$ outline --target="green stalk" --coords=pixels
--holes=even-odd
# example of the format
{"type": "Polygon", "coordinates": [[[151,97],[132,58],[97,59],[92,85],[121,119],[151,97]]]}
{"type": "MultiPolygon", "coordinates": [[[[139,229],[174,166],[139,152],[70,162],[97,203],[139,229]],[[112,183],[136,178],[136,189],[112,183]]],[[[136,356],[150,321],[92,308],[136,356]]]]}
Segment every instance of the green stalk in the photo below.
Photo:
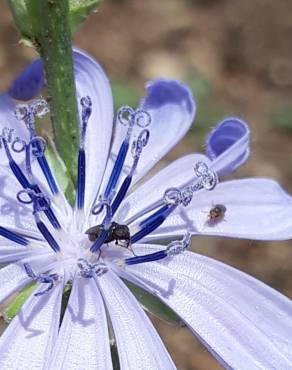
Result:
{"type": "Polygon", "coordinates": [[[61,156],[75,184],[77,164],[77,152],[79,140],[79,127],[78,110],[76,100],[76,90],[73,71],[72,46],[69,19],[69,4],[68,0],[27,0],[27,5],[29,13],[35,21],[32,25],[35,39],[34,43],[37,47],[44,62],[45,74],[48,91],[48,98],[54,134],[54,139],[57,149],[61,156]]]}

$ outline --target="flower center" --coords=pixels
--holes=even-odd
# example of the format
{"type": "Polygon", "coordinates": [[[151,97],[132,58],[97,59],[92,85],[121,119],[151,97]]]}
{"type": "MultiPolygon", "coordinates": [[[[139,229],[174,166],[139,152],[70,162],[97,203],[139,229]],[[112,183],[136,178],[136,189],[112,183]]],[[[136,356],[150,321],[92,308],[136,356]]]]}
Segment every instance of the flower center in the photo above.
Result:
{"type": "Polygon", "coordinates": [[[24,205],[30,205],[36,226],[40,234],[38,242],[0,226],[0,235],[24,246],[34,246],[44,240],[50,248],[50,253],[54,252],[55,258],[54,271],[47,273],[36,273],[28,262],[23,263],[26,273],[32,279],[47,285],[40,295],[52,289],[54,285],[66,275],[66,281],[73,279],[76,273],[83,278],[90,278],[103,275],[112,263],[120,265],[131,265],[155,261],[180,254],[190,246],[191,236],[188,232],[182,240],[172,242],[163,250],[145,255],[137,255],[132,246],[161,226],[168,216],[180,206],[186,207],[192,200],[194,193],[202,189],[212,190],[218,182],[217,174],[209,169],[206,163],[200,162],[196,163],[194,169],[194,179],[184,186],[167,188],[161,201],[137,214],[127,221],[127,224],[120,224],[115,221],[115,214],[125,198],[132,183],[143,150],[149,141],[151,118],[148,112],[140,109],[135,111],[128,107],[122,107],[117,114],[117,122],[127,127],[108,180],[104,185],[104,189],[91,209],[91,214],[100,217],[101,222],[85,231],[76,231],[76,225],[83,224],[85,215],[84,210],[86,175],[86,133],[92,109],[92,101],[88,96],[81,99],[81,117],[75,211],[72,215],[72,222],[64,226],[55,211],[66,206],[66,201],[55,180],[45,157],[46,141],[35,134],[35,117],[43,117],[48,111],[47,102],[41,98],[30,105],[19,105],[16,109],[16,117],[25,123],[28,130],[28,140],[14,136],[13,130],[5,128],[0,136],[0,148],[4,149],[10,169],[22,188],[16,195],[17,200],[24,205]],[[34,173],[37,163],[45,179],[50,192],[46,191],[38,183],[34,173]],[[129,150],[132,155],[132,163],[124,179],[120,179],[125,170],[125,163],[129,150]],[[24,153],[24,163],[18,164],[13,157],[20,153],[24,153]]]}

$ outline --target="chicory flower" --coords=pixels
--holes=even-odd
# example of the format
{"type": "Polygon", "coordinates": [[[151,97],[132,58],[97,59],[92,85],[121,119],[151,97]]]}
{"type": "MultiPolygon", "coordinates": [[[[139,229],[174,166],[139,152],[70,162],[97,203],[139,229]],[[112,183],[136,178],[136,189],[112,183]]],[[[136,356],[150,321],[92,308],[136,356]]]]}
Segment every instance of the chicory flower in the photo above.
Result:
{"type": "Polygon", "coordinates": [[[247,159],[249,152],[249,130],[244,122],[236,118],[229,118],[221,122],[211,133],[207,141],[207,155],[194,153],[178,159],[138,187],[132,188],[187,132],[195,116],[195,105],[190,91],[177,81],[157,80],[148,84],[146,96],[137,110],[125,107],[119,111],[114,126],[111,90],[107,79],[99,65],[84,52],[74,51],[77,92],[80,103],[80,144],[75,208],[68,204],[44,156],[46,143],[35,134],[34,119],[47,113],[44,100],[37,100],[17,107],[14,99],[30,100],[43,88],[42,61],[35,61],[16,79],[7,93],[2,94],[0,101],[1,135],[1,192],[0,263],[7,265],[0,269],[0,303],[33,281],[37,281],[37,287],[0,338],[0,369],[112,369],[110,342],[116,340],[121,369],[176,369],[174,364],[150,321],[121,278],[142,287],[173,309],[223,366],[240,369],[291,369],[292,304],[289,299],[264,284],[240,271],[209,258],[188,251],[192,235],[203,234],[258,239],[286,239],[291,237],[291,199],[276,182],[266,179],[248,179],[219,182],[218,178],[233,171],[247,159]],[[64,286],[71,281],[73,289],[60,327],[61,306],[64,286]],[[166,247],[156,243],[161,239],[172,239],[166,247]],[[218,216],[215,211],[216,206],[222,212],[218,216]]]}

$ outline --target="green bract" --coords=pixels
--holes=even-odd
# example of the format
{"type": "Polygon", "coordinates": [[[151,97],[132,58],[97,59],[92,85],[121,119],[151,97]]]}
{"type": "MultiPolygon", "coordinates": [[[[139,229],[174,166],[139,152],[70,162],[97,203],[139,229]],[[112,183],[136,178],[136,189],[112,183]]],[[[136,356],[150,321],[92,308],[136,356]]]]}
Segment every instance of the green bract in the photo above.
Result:
{"type": "Polygon", "coordinates": [[[16,296],[10,303],[7,307],[4,312],[4,318],[6,322],[10,322],[18,313],[21,308],[27,299],[33,292],[35,290],[36,284],[37,283],[33,282],[26,287],[18,294],[16,296]]]}
{"type": "Polygon", "coordinates": [[[70,0],[69,3],[70,8],[69,12],[70,24],[72,34],[74,33],[79,26],[80,25],[84,22],[89,13],[97,7],[101,1],[102,0],[70,0]]]}
{"type": "MultiPolygon", "coordinates": [[[[16,25],[21,33],[22,41],[28,44],[33,44],[34,38],[35,40],[35,35],[32,29],[32,25],[38,19],[34,19],[33,11],[31,14],[28,10],[29,7],[34,5],[34,0],[8,0],[9,5],[12,11],[16,25]]],[[[74,34],[78,28],[85,20],[92,10],[94,10],[99,4],[102,0],[69,0],[69,17],[70,23],[71,33],[74,34]]],[[[58,0],[49,0],[48,3],[58,2],[58,0]]]]}
{"type": "Polygon", "coordinates": [[[127,281],[123,281],[125,283],[144,309],[160,319],[168,323],[179,326],[184,326],[183,322],[177,314],[171,309],[164,304],[158,298],[139,287],[127,281]]]}

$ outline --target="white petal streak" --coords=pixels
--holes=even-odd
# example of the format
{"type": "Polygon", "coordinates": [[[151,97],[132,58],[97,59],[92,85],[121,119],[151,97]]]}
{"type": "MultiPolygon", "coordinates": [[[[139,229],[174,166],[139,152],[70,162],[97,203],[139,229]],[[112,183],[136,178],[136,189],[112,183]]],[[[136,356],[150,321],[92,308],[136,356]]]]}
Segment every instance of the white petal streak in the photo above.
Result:
{"type": "Polygon", "coordinates": [[[113,104],[111,90],[109,82],[104,72],[98,63],[87,54],[80,50],[74,50],[74,65],[77,94],[79,102],[82,97],[90,96],[92,103],[92,113],[89,119],[85,139],[86,167],[85,202],[85,208],[90,206],[98,190],[102,178],[106,163],[112,134],[113,116],[113,104]]]}
{"type": "MultiPolygon", "coordinates": [[[[261,369],[291,369],[292,365],[291,349],[292,345],[291,340],[292,304],[287,299],[267,286],[236,270],[207,258],[187,253],[183,256],[175,258],[171,262],[157,263],[147,263],[143,265],[128,267],[126,273],[128,279],[139,284],[170,306],[187,324],[199,339],[203,342],[222,364],[226,364],[232,368],[261,369]],[[287,329],[283,324],[287,322],[287,329]]],[[[120,272],[124,277],[126,272],[120,272]]]]}
{"type": "Polygon", "coordinates": [[[211,192],[203,191],[194,196],[193,201],[186,207],[180,207],[171,214],[166,220],[160,228],[153,232],[151,236],[154,240],[167,236],[183,234],[187,229],[194,233],[264,240],[283,240],[292,238],[292,223],[291,219],[292,207],[292,200],[291,196],[284,192],[277,182],[268,179],[260,178],[252,178],[248,179],[234,180],[221,183],[211,192]],[[208,221],[208,214],[210,210],[215,204],[223,204],[226,208],[224,219],[213,223],[208,221]]]}
{"type": "Polygon", "coordinates": [[[159,336],[153,327],[150,321],[136,300],[119,278],[112,273],[108,272],[97,280],[108,309],[117,343],[120,365],[122,370],[136,369],[147,370],[167,370],[176,369],[159,336]]]}
{"type": "Polygon", "coordinates": [[[107,320],[103,303],[101,296],[93,279],[83,279],[75,278],[70,298],[51,361],[50,370],[68,370],[92,369],[107,370],[112,369],[111,357],[107,324],[107,320]]]}
{"type": "MultiPolygon", "coordinates": [[[[58,333],[59,320],[63,285],[59,284],[49,293],[36,298],[33,294],[25,304],[17,316],[13,320],[0,339],[0,366],[1,370],[35,370],[46,369],[46,363],[50,361],[51,352],[58,333]]],[[[40,285],[39,290],[44,289],[40,285]]]]}
{"type": "Polygon", "coordinates": [[[40,249],[34,249],[23,246],[15,246],[15,243],[14,245],[6,246],[0,246],[0,263],[5,263],[12,262],[10,263],[16,262],[21,259],[31,257],[29,256],[34,256],[37,254],[45,253],[47,251],[40,249]]]}

